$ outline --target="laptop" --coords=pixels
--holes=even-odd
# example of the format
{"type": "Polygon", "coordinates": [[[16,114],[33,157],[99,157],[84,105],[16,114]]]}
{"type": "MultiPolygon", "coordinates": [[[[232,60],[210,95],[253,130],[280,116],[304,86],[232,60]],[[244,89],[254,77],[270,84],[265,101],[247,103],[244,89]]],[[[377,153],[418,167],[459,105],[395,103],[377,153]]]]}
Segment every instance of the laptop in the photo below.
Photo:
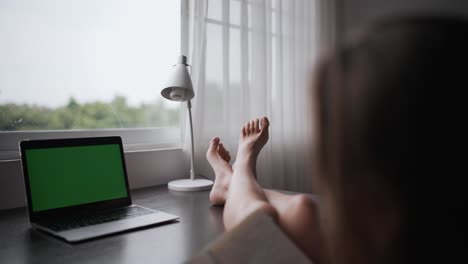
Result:
{"type": "Polygon", "coordinates": [[[93,138],[55,139],[49,140],[27,140],[20,143],[21,158],[27,197],[30,223],[33,227],[46,232],[70,242],[78,242],[124,231],[177,220],[177,216],[132,204],[129,188],[121,137],[96,137],[93,138]]]}

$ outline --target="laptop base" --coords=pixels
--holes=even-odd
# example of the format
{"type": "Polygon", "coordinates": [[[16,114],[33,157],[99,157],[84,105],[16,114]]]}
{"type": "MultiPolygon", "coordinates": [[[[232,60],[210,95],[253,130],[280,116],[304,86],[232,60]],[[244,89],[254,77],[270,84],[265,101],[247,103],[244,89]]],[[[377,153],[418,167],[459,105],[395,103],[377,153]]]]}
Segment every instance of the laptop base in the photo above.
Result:
{"type": "Polygon", "coordinates": [[[46,226],[36,223],[32,223],[32,226],[37,229],[53,235],[71,243],[81,242],[87,240],[131,230],[146,227],[178,220],[178,216],[159,211],[155,211],[155,213],[139,216],[132,218],[119,220],[77,228],[56,232],[46,226]]]}

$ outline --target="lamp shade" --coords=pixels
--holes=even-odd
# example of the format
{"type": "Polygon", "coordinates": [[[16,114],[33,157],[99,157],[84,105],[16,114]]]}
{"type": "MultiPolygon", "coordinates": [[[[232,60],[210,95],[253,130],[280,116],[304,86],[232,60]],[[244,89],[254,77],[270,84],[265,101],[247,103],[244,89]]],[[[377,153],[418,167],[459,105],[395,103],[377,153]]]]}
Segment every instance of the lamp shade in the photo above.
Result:
{"type": "Polygon", "coordinates": [[[188,101],[194,97],[194,93],[191,79],[187,69],[186,58],[185,56],[181,55],[178,60],[178,62],[175,66],[165,86],[161,92],[161,95],[165,98],[174,101],[188,101]]]}

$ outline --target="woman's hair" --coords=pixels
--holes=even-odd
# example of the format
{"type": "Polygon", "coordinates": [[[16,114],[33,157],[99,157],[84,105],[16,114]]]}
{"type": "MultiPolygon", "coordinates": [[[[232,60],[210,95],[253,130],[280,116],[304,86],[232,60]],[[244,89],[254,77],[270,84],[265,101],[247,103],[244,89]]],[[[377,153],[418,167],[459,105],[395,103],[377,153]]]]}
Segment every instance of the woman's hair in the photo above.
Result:
{"type": "Polygon", "coordinates": [[[448,93],[455,89],[467,87],[461,80],[461,69],[466,68],[468,29],[467,22],[459,19],[435,17],[414,17],[388,20],[376,24],[357,37],[342,45],[318,66],[315,87],[317,140],[315,152],[315,163],[318,193],[323,195],[325,237],[333,263],[408,263],[407,247],[412,229],[412,203],[421,183],[431,181],[430,176],[422,174],[438,166],[437,139],[440,115],[439,97],[444,90],[448,93]],[[410,171],[410,164],[417,169],[410,171]],[[432,155],[432,159],[422,161],[432,155]]]}

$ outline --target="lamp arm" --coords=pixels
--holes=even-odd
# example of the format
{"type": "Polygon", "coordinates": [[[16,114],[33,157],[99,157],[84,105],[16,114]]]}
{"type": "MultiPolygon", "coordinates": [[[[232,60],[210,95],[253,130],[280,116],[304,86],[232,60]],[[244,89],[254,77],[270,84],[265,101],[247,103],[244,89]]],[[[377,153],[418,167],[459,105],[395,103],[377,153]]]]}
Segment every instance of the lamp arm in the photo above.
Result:
{"type": "Polygon", "coordinates": [[[191,180],[195,180],[194,157],[194,146],[193,129],[191,108],[191,100],[188,100],[187,103],[187,107],[189,116],[190,132],[191,153],[191,163],[190,178],[191,180]]]}

